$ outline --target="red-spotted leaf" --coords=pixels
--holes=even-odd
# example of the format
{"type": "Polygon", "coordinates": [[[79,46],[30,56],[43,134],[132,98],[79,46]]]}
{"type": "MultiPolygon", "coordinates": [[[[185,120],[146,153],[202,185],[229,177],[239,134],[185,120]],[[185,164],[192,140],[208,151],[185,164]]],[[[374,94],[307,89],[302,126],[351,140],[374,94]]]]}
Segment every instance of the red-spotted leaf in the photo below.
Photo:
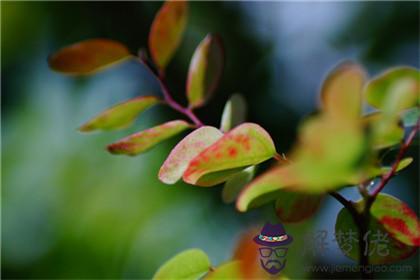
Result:
{"type": "Polygon", "coordinates": [[[175,120],[163,124],[140,132],[133,134],[114,143],[107,146],[109,152],[115,154],[124,154],[133,156],[146,151],[153,147],[162,141],[167,139],[181,132],[186,129],[191,127],[190,123],[180,120],[175,120]]]}
{"type": "Polygon", "coordinates": [[[125,46],[118,42],[107,39],[89,39],[63,48],[49,57],[49,66],[56,71],[68,74],[91,74],[119,62],[131,57],[129,50],[125,46]]]}
{"type": "MultiPolygon", "coordinates": [[[[383,222],[380,221],[380,214],[378,220],[378,211],[372,209],[368,230],[362,241],[358,234],[358,227],[355,223],[351,215],[347,209],[343,208],[338,214],[335,227],[335,234],[337,243],[344,254],[350,258],[357,261],[359,258],[359,242],[364,242],[370,246],[364,253],[369,256],[369,264],[384,264],[396,262],[410,257],[417,251],[417,247],[405,244],[395,238],[384,226],[383,222]]],[[[361,208],[363,207],[363,202],[359,201],[356,205],[356,207],[361,208]]]]}
{"type": "Polygon", "coordinates": [[[278,193],[278,197],[275,204],[276,213],[282,222],[287,223],[291,223],[300,222],[311,217],[318,209],[324,196],[325,195],[311,195],[299,193],[291,192],[284,192],[278,193]]]}
{"type": "Polygon", "coordinates": [[[365,80],[365,72],[360,66],[354,63],[346,62],[336,67],[328,76],[324,82],[321,91],[322,106],[325,113],[329,114],[333,117],[338,118],[349,118],[354,119],[359,117],[361,113],[362,95],[362,90],[365,80]]]}
{"type": "Polygon", "coordinates": [[[163,71],[173,56],[181,41],[186,25],[188,14],[188,6],[186,1],[166,1],[156,15],[151,27],[149,35],[149,49],[154,62],[159,68],[163,71]]]}
{"type": "Polygon", "coordinates": [[[178,254],[173,257],[164,263],[155,274],[153,277],[154,280],[181,279],[192,280],[201,279],[211,268],[211,264],[209,259],[205,252],[201,250],[197,249],[189,249],[178,254]]]}
{"type": "Polygon", "coordinates": [[[385,194],[379,194],[372,206],[371,210],[371,214],[385,229],[393,238],[407,245],[414,246],[420,246],[420,223],[416,213],[412,210],[403,202],[392,196],[385,194]]]}
{"type": "Polygon", "coordinates": [[[199,183],[200,178],[206,175],[217,172],[224,172],[257,164],[266,160],[274,156],[276,152],[274,144],[269,134],[263,128],[256,124],[250,123],[245,123],[238,126],[224,135],[224,136],[212,145],[203,151],[191,161],[183,176],[183,180],[188,183],[193,184],[199,183]]]}
{"type": "Polygon", "coordinates": [[[245,121],[246,109],[246,102],[242,95],[238,94],[234,94],[228,101],[225,105],[222,116],[221,120],[221,124],[220,126],[222,131],[227,132],[232,128],[237,126],[245,121]]]}
{"type": "Polygon", "coordinates": [[[200,128],[199,128],[192,132],[179,142],[171,152],[159,171],[159,178],[163,183],[170,184],[174,184],[180,179],[187,168],[190,161],[206,148],[214,143],[223,136],[222,132],[216,128],[209,126],[205,126],[200,128]]]}
{"type": "Polygon", "coordinates": [[[365,92],[365,96],[368,103],[374,107],[381,109],[384,109],[388,106],[397,106],[399,110],[412,107],[419,103],[420,93],[420,74],[417,69],[409,67],[398,67],[387,71],[379,75],[370,81],[367,86],[365,92]],[[397,105],[394,100],[399,100],[397,105]]]}
{"type": "Polygon", "coordinates": [[[234,201],[244,186],[252,180],[254,176],[255,172],[255,166],[251,166],[234,175],[228,180],[226,182],[223,189],[222,194],[222,198],[225,203],[230,203],[234,201]]]}
{"type": "Polygon", "coordinates": [[[186,89],[190,108],[200,107],[205,103],[216,88],[219,82],[223,68],[223,49],[219,37],[211,35],[207,35],[199,45],[195,51],[190,64],[186,89]]]}
{"type": "Polygon", "coordinates": [[[87,132],[95,130],[108,130],[119,129],[124,128],[132,124],[136,117],[144,111],[150,107],[158,103],[159,99],[153,96],[141,96],[116,105],[105,111],[101,113],[80,127],[79,130],[83,132],[87,132]]]}

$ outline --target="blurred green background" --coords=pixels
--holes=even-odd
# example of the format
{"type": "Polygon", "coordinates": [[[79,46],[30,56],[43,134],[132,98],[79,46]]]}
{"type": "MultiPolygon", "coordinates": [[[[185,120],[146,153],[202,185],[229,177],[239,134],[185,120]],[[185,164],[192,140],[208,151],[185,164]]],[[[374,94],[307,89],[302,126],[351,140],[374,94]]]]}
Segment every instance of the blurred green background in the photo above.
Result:
{"type": "MultiPolygon", "coordinates": [[[[156,107],[141,116],[135,126],[127,130],[109,133],[83,135],[75,130],[83,122],[110,105],[137,95],[160,94],[158,85],[142,66],[132,61],[88,78],[64,77],[50,71],[47,66],[47,56],[62,46],[89,38],[105,37],[123,42],[134,52],[146,45],[149,26],[161,2],[7,2],[1,1],[2,172],[2,278],[150,278],[161,263],[183,249],[198,247],[206,251],[215,265],[230,258],[236,241],[246,229],[273,219],[271,205],[240,215],[232,205],[224,205],[220,199],[221,188],[200,188],[186,185],[166,186],[158,181],[157,172],[169,151],[181,137],[164,143],[146,154],[133,158],[109,155],[104,149],[105,145],[128,134],[180,116],[166,108],[156,107]]],[[[208,32],[219,33],[224,40],[227,62],[222,82],[209,106],[199,110],[198,114],[207,124],[218,125],[224,103],[233,92],[242,92],[250,105],[248,119],[261,125],[273,135],[279,152],[287,152],[294,140],[297,126],[303,117],[316,110],[318,89],[326,72],[343,59],[353,59],[363,64],[371,75],[398,64],[419,67],[419,2],[193,2],[190,6],[190,18],[183,42],[168,70],[168,80],[177,100],[184,102],[184,83],[190,58],[195,47],[208,32]]],[[[307,274],[301,269],[304,264],[349,264],[354,263],[343,256],[332,241],[333,227],[340,206],[329,197],[314,218],[301,224],[285,225],[296,241],[319,230],[328,230],[329,253],[302,257],[303,242],[295,242],[290,249],[286,273],[293,278],[311,277],[316,278],[358,277],[357,274],[307,274]]],[[[416,161],[384,190],[401,198],[418,212],[418,156],[416,146],[410,152],[416,161]]],[[[418,278],[418,255],[401,263],[412,265],[413,272],[377,275],[390,278],[418,278]]],[[[356,198],[355,191],[344,189],[343,194],[356,198]]]]}

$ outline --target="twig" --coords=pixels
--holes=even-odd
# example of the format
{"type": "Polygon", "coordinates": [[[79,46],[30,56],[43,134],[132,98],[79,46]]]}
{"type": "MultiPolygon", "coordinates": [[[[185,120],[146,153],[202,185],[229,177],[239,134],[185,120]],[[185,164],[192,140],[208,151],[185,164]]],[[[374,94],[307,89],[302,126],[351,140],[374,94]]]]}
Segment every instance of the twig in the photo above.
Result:
{"type": "Polygon", "coordinates": [[[165,103],[172,108],[177,111],[186,116],[198,127],[204,126],[203,125],[202,121],[198,118],[190,108],[187,108],[182,106],[174,100],[170,92],[163,75],[156,72],[145,57],[141,56],[139,60],[140,60],[141,64],[142,62],[146,67],[155,77],[158,81],[163,93],[165,103]]]}
{"type": "Polygon", "coordinates": [[[404,141],[394,162],[390,170],[384,175],[383,175],[381,180],[373,191],[371,195],[373,202],[378,194],[379,194],[389,181],[395,174],[399,165],[399,164],[410,145],[413,141],[415,137],[415,136],[419,130],[420,125],[420,121],[419,119],[416,125],[412,130],[405,141],[404,141]]]}

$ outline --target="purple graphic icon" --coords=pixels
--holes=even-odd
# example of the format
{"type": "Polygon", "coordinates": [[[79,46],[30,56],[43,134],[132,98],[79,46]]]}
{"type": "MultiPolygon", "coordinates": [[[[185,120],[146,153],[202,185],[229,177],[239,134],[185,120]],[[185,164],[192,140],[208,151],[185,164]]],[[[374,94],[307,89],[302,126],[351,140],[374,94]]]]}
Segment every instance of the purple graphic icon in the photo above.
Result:
{"type": "Polygon", "coordinates": [[[259,250],[260,257],[260,261],[262,268],[272,275],[278,274],[282,270],[283,270],[286,264],[286,257],[288,248],[286,245],[290,244],[293,240],[292,236],[288,235],[285,230],[282,224],[277,224],[273,225],[267,222],[262,229],[260,234],[254,237],[253,241],[260,245],[259,250]]]}

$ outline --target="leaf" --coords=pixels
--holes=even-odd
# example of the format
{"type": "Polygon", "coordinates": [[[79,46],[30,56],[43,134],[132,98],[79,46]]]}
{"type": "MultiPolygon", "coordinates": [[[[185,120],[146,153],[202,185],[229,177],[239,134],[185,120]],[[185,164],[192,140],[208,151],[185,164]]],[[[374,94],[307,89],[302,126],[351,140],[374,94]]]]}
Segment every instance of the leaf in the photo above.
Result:
{"type": "Polygon", "coordinates": [[[188,123],[181,120],[175,120],[163,124],[140,132],[133,134],[114,143],[107,146],[109,152],[115,154],[124,154],[133,156],[146,151],[153,147],[162,141],[167,139],[179,133],[188,128],[193,127],[188,123]]]}
{"type": "Polygon", "coordinates": [[[233,259],[239,261],[239,270],[240,276],[235,279],[270,279],[271,275],[267,275],[267,272],[262,269],[259,259],[259,245],[252,239],[259,234],[259,230],[256,228],[251,228],[241,235],[235,247],[233,255],[233,259]]]}
{"type": "Polygon", "coordinates": [[[196,49],[190,63],[186,88],[189,105],[192,108],[200,107],[205,103],[216,88],[222,75],[224,55],[221,41],[218,36],[211,35],[207,35],[196,49]]]}
{"type": "Polygon", "coordinates": [[[156,280],[163,279],[161,280],[174,279],[199,279],[210,270],[211,265],[210,261],[208,257],[202,250],[196,249],[189,249],[178,254],[164,263],[158,270],[152,278],[156,280]]]}
{"type": "Polygon", "coordinates": [[[420,111],[419,107],[416,107],[403,112],[402,116],[402,120],[404,125],[404,127],[411,127],[416,125],[420,118],[420,111]]]}
{"type": "Polygon", "coordinates": [[[144,111],[150,107],[158,103],[159,99],[153,96],[141,96],[116,105],[105,111],[101,113],[80,127],[79,130],[83,132],[87,132],[95,130],[108,130],[119,129],[127,127],[132,124],[136,117],[144,111]]]}
{"type": "Polygon", "coordinates": [[[276,214],[282,222],[287,223],[293,223],[300,222],[311,217],[318,209],[324,196],[325,195],[311,195],[292,192],[284,192],[279,193],[275,204],[276,214]]]}
{"type": "Polygon", "coordinates": [[[244,188],[240,193],[237,200],[236,206],[239,211],[244,212],[251,208],[253,208],[275,200],[278,198],[279,190],[286,189],[295,186],[299,182],[298,177],[293,174],[292,165],[285,165],[283,166],[278,166],[271,169],[259,176],[244,188]]]}
{"type": "Polygon", "coordinates": [[[365,96],[368,103],[372,106],[379,109],[383,109],[391,102],[387,101],[399,97],[391,95],[401,95],[403,99],[399,106],[399,109],[411,108],[414,104],[419,102],[420,77],[419,72],[417,69],[409,67],[398,67],[387,71],[379,75],[370,81],[367,86],[365,92],[365,96]]]}
{"type": "Polygon", "coordinates": [[[253,179],[255,172],[255,165],[253,165],[234,175],[225,183],[222,193],[222,198],[225,203],[230,203],[234,201],[243,187],[253,179]]]}
{"type": "Polygon", "coordinates": [[[215,172],[244,167],[257,164],[273,157],[276,152],[274,144],[269,134],[263,128],[256,124],[250,123],[245,123],[238,126],[224,135],[224,136],[212,145],[203,151],[191,161],[183,176],[183,180],[190,184],[195,184],[205,175],[215,172]]]}
{"type": "Polygon", "coordinates": [[[180,179],[187,168],[190,161],[206,148],[214,143],[224,135],[216,128],[209,126],[204,126],[193,131],[177,144],[171,152],[159,171],[159,178],[163,183],[170,184],[174,184],[180,179]]]}
{"type": "Polygon", "coordinates": [[[151,27],[149,35],[149,49],[154,62],[159,68],[163,71],[173,56],[180,43],[186,26],[188,14],[188,5],[186,1],[166,1],[156,15],[151,27]]]}
{"type": "Polygon", "coordinates": [[[210,272],[204,279],[208,280],[215,279],[215,280],[220,279],[240,279],[241,275],[240,274],[240,261],[236,260],[234,260],[225,263],[219,266],[213,271],[210,272]]]}
{"type": "MultiPolygon", "coordinates": [[[[402,159],[399,163],[396,169],[396,172],[398,172],[404,169],[410,165],[413,161],[413,158],[409,157],[402,159]]],[[[382,167],[381,169],[381,173],[384,174],[385,174],[390,171],[391,167],[382,167]]]]}
{"type": "Polygon", "coordinates": [[[333,190],[346,184],[355,173],[359,173],[364,166],[367,159],[366,155],[368,147],[368,143],[365,137],[363,129],[359,121],[354,121],[329,118],[325,116],[321,116],[310,119],[304,123],[299,132],[299,144],[296,146],[291,155],[291,161],[293,161],[293,174],[298,177],[299,181],[298,187],[302,192],[315,193],[320,193],[329,190],[333,190]]]}
{"type": "Polygon", "coordinates": [[[372,205],[371,214],[385,229],[393,238],[407,245],[420,247],[420,223],[415,212],[411,209],[403,202],[392,196],[385,194],[379,194],[375,201],[372,205]]]}
{"type": "Polygon", "coordinates": [[[228,101],[225,105],[222,116],[221,120],[221,124],[220,126],[222,131],[227,132],[232,128],[244,122],[246,113],[246,102],[242,95],[238,94],[234,94],[228,101]]]}
{"type": "Polygon", "coordinates": [[[90,39],[69,46],[61,49],[49,57],[49,66],[56,71],[68,74],[90,74],[104,69],[114,64],[131,57],[129,50],[125,46],[118,42],[107,39],[90,39]]]}
{"type": "MultiPolygon", "coordinates": [[[[399,241],[391,236],[377,218],[373,214],[370,218],[367,237],[369,241],[370,250],[366,252],[369,256],[369,264],[384,264],[396,262],[408,258],[414,254],[417,249],[416,247],[407,245],[399,241]]],[[[338,214],[335,227],[336,240],[340,248],[346,256],[354,260],[359,260],[359,242],[366,242],[366,240],[359,240],[358,229],[351,215],[347,209],[343,208],[338,214]]],[[[357,205],[359,208],[363,207],[360,200],[357,205]]]]}
{"type": "Polygon", "coordinates": [[[359,65],[350,62],[346,62],[337,66],[327,77],[323,84],[321,91],[321,96],[323,111],[335,118],[346,118],[355,119],[359,117],[361,113],[362,97],[362,90],[365,80],[365,72],[359,65]]]}
{"type": "Polygon", "coordinates": [[[386,115],[381,112],[375,112],[377,113],[370,114],[366,116],[362,120],[365,126],[369,128],[370,132],[370,137],[371,145],[376,149],[382,149],[393,146],[401,142],[404,137],[404,130],[399,124],[399,119],[397,115],[393,116],[386,115]]]}

